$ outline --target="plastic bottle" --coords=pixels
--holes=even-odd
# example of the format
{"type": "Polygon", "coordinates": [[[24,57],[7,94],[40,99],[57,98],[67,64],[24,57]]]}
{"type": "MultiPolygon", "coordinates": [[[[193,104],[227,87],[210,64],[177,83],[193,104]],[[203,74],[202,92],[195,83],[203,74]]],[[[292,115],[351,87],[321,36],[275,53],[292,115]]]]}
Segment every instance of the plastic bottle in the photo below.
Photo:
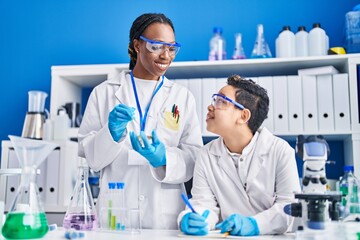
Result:
{"type": "Polygon", "coordinates": [[[347,53],[359,53],[360,51],[360,4],[354,7],[352,11],[346,13],[345,18],[345,48],[347,49],[347,53]]]}
{"type": "Polygon", "coordinates": [[[279,34],[276,46],[276,47],[280,48],[277,51],[278,54],[277,57],[282,58],[296,57],[295,56],[295,36],[293,32],[291,32],[290,26],[284,26],[282,29],[281,33],[279,34]]]}
{"type": "Polygon", "coordinates": [[[265,39],[264,34],[264,29],[262,24],[258,24],[257,29],[257,35],[253,50],[251,56],[251,58],[271,58],[272,56],[268,45],[265,39]]]}
{"type": "Polygon", "coordinates": [[[313,26],[312,30],[309,32],[308,39],[309,52],[309,56],[320,56],[327,55],[327,52],[329,44],[328,41],[329,41],[325,31],[321,27],[320,23],[314,23],[313,26]]]}
{"type": "Polygon", "coordinates": [[[224,38],[222,36],[222,28],[218,27],[214,27],[213,32],[214,34],[210,41],[210,45],[209,58],[210,61],[219,60],[225,60],[226,58],[226,42],[224,38]]]}
{"type": "Polygon", "coordinates": [[[344,167],[344,175],[340,178],[339,183],[339,188],[343,195],[342,201],[341,204],[341,218],[343,219],[347,217],[351,214],[355,214],[360,213],[358,191],[359,183],[358,179],[354,176],[353,171],[354,170],[353,166],[347,166],[349,165],[345,166],[344,167]]]}
{"type": "Polygon", "coordinates": [[[300,57],[308,56],[309,55],[308,50],[308,32],[306,32],[306,30],[305,26],[299,26],[298,29],[297,33],[295,35],[295,56],[300,57]]]}
{"type": "Polygon", "coordinates": [[[246,57],[242,44],[242,37],[241,33],[236,33],[235,36],[235,46],[233,54],[232,59],[245,59],[246,57]]]}
{"type": "Polygon", "coordinates": [[[54,140],[66,140],[68,136],[68,130],[70,126],[70,120],[67,114],[66,115],[66,110],[62,108],[61,107],[58,111],[58,115],[55,117],[53,127],[54,125],[53,132],[53,136],[54,140]]]}

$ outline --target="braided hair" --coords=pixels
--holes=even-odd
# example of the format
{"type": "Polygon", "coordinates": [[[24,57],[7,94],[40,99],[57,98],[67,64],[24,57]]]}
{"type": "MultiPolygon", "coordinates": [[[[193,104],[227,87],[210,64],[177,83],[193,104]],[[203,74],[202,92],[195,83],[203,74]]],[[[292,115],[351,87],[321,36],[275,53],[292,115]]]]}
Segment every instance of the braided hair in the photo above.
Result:
{"type": "Polygon", "coordinates": [[[135,39],[139,39],[140,37],[147,27],[153,23],[164,23],[169,25],[173,30],[175,33],[174,27],[172,21],[163,14],[157,13],[146,13],[136,18],[131,27],[130,32],[129,39],[128,52],[130,59],[129,69],[132,70],[135,66],[137,59],[137,53],[134,48],[133,40],[135,39]]]}
{"type": "Polygon", "coordinates": [[[242,104],[246,108],[250,110],[251,116],[249,120],[248,125],[253,134],[256,132],[266,118],[269,110],[269,98],[266,90],[256,83],[250,79],[245,79],[237,75],[231,75],[227,80],[227,84],[234,87],[236,90],[235,97],[237,102],[242,104]]]}

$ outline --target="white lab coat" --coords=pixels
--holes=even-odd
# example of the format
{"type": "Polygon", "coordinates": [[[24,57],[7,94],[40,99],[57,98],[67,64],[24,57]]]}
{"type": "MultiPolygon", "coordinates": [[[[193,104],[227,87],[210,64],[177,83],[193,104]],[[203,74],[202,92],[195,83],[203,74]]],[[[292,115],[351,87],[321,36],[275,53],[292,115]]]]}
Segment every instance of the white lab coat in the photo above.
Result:
{"type": "MultiPolygon", "coordinates": [[[[255,217],[261,234],[280,234],[286,232],[288,228],[291,228],[294,219],[284,213],[283,208],[288,203],[294,202],[294,192],[300,192],[300,187],[294,151],[287,142],[271,134],[266,128],[259,129],[259,134],[255,147],[248,174],[245,189],[241,183],[233,161],[226,149],[222,137],[214,140],[205,146],[202,150],[195,164],[191,202],[197,212],[201,214],[206,209],[210,209],[210,214],[207,219],[211,230],[218,223],[235,213],[247,216],[255,217]]],[[[178,223],[182,218],[189,210],[185,210],[178,216],[178,223]]]]}
{"type": "MultiPolygon", "coordinates": [[[[106,201],[108,189],[108,182],[125,182],[125,188],[126,208],[140,208],[141,224],[143,228],[164,229],[177,229],[176,217],[184,208],[184,204],[181,199],[181,194],[185,189],[183,183],[187,181],[192,177],[196,152],[202,145],[201,133],[195,107],[195,101],[193,95],[185,88],[165,78],[163,85],[153,99],[146,122],[145,133],[151,136],[151,131],[155,128],[159,139],[166,145],[166,156],[167,162],[166,167],[153,168],[146,159],[132,149],[128,132],[133,131],[139,135],[140,130],[139,119],[139,112],[135,111],[135,119],[128,124],[124,135],[118,142],[114,142],[108,128],[108,120],[109,112],[118,104],[122,103],[128,106],[136,108],[136,102],[130,78],[129,71],[123,71],[115,77],[106,81],[95,87],[89,98],[86,109],[79,131],[79,155],[85,157],[90,167],[96,171],[101,171],[100,178],[100,192],[97,205],[98,213],[102,214],[102,209],[107,206],[106,201]],[[178,129],[169,127],[166,123],[171,117],[174,104],[178,106],[179,114],[178,129]]],[[[175,121],[169,121],[174,125],[175,121]]]]}

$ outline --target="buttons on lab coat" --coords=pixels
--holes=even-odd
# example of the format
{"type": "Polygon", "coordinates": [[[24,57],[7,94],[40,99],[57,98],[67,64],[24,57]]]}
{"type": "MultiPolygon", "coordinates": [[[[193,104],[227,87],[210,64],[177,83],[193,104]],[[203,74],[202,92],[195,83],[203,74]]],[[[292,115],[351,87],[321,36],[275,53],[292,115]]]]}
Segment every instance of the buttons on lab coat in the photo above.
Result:
{"type": "Polygon", "coordinates": [[[145,196],[143,195],[139,195],[138,199],[141,201],[143,201],[145,198],[145,196]]]}

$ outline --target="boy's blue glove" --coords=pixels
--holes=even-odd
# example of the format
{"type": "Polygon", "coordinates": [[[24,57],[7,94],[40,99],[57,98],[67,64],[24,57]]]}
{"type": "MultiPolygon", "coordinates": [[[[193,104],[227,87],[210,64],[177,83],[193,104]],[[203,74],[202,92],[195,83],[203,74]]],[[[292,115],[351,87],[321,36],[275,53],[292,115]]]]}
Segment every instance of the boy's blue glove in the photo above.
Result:
{"type": "Polygon", "coordinates": [[[140,135],[144,144],[144,147],[142,147],[138,138],[135,134],[134,132],[130,132],[130,138],[133,149],[139,153],[148,160],[151,165],[156,168],[161,166],[165,166],[166,164],[166,152],[165,145],[161,142],[160,141],[157,136],[155,130],[153,130],[152,133],[152,144],[150,144],[147,138],[147,137],[143,131],[140,132],[140,135]]]}
{"type": "Polygon", "coordinates": [[[257,223],[255,219],[251,217],[247,217],[237,214],[232,214],[232,215],[222,222],[216,225],[216,228],[221,228],[221,233],[230,232],[230,235],[241,236],[254,236],[259,235],[259,229],[257,223]]]}
{"type": "Polygon", "coordinates": [[[190,212],[185,215],[184,216],[181,221],[180,226],[180,230],[186,234],[189,235],[207,235],[209,230],[208,228],[208,224],[206,221],[206,219],[209,214],[209,210],[205,210],[203,214],[199,215],[198,213],[190,212]]]}
{"type": "Polygon", "coordinates": [[[135,108],[129,107],[123,104],[119,104],[114,107],[114,109],[109,113],[108,122],[108,127],[112,137],[114,141],[118,142],[120,139],[129,121],[133,120],[135,108]]]}

